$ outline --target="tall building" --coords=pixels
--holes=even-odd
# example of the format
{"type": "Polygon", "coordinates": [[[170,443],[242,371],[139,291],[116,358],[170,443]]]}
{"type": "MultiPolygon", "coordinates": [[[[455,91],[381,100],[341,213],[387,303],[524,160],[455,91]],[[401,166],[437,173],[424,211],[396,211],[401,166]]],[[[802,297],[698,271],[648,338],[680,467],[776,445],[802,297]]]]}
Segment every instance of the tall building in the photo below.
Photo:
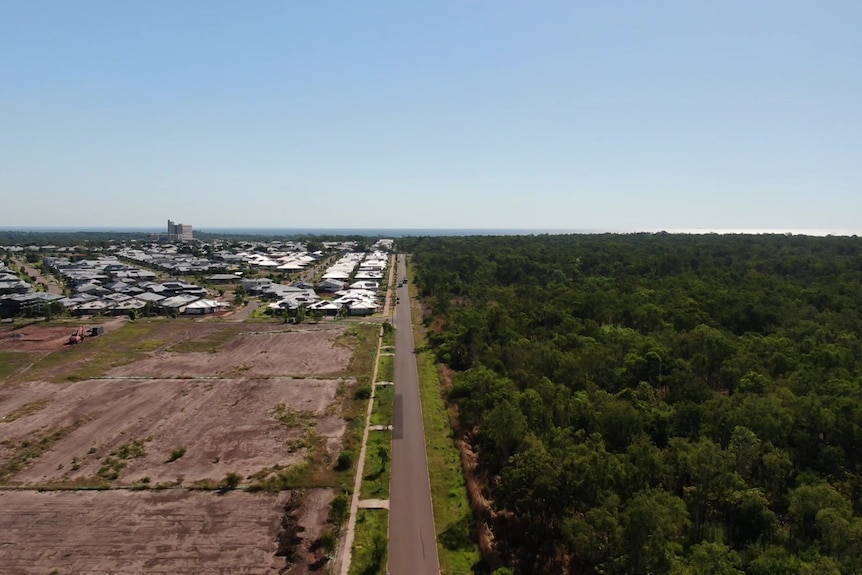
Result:
{"type": "Polygon", "coordinates": [[[192,240],[193,236],[192,225],[178,223],[168,220],[167,225],[167,231],[168,241],[179,241],[183,242],[192,240]]]}

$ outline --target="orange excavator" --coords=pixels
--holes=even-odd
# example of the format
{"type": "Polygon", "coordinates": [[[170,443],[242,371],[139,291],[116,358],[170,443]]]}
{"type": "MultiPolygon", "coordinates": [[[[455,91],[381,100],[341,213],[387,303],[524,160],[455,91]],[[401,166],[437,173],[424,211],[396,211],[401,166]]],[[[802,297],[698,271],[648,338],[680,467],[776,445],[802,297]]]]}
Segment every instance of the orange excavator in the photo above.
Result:
{"type": "Polygon", "coordinates": [[[70,335],[68,342],[68,344],[74,345],[80,342],[84,339],[85,328],[81,325],[76,332],[70,335]]]}

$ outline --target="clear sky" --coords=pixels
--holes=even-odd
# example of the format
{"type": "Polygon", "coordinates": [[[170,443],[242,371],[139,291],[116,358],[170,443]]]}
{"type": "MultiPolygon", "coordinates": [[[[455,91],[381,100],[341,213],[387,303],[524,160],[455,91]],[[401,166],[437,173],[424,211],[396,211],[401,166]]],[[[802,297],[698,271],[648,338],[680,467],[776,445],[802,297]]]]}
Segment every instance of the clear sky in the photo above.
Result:
{"type": "Polygon", "coordinates": [[[862,229],[862,3],[857,0],[583,1],[466,0],[402,1],[70,1],[10,0],[0,3],[0,226],[162,226],[166,219],[208,227],[375,228],[686,229],[862,229]]]}

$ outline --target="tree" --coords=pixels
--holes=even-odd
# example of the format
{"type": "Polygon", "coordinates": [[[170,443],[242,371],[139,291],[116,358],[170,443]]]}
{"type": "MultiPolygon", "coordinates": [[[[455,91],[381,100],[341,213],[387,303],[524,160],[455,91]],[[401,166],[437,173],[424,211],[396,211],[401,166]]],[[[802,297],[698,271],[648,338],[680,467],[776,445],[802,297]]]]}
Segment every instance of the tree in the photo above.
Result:
{"type": "Polygon", "coordinates": [[[684,502],[679,498],[661,489],[648,489],[639,493],[628,502],[622,514],[622,521],[624,528],[625,548],[628,552],[627,563],[629,573],[665,573],[669,571],[671,563],[682,553],[685,532],[690,523],[684,502]]]}
{"type": "Polygon", "coordinates": [[[238,285],[234,291],[234,295],[233,302],[236,305],[243,305],[245,302],[245,298],[247,294],[246,289],[242,285],[238,285]]]}
{"type": "Polygon", "coordinates": [[[718,543],[703,542],[692,547],[688,555],[684,558],[677,558],[674,563],[669,575],[744,575],[744,572],[738,569],[741,562],[738,554],[726,546],[718,543]]]}

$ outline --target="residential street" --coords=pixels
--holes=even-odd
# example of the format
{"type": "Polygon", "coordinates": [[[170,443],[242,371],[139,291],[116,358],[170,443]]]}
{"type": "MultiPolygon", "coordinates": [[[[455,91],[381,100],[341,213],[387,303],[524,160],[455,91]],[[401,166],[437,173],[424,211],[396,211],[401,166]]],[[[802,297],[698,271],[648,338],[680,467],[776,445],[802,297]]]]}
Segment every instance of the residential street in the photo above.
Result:
{"type": "Polygon", "coordinates": [[[25,266],[26,273],[31,276],[36,278],[36,282],[45,284],[48,293],[61,295],[63,293],[62,289],[58,284],[56,279],[52,276],[43,276],[42,272],[25,261],[23,257],[17,260],[13,260],[14,263],[25,266]]]}
{"type": "MultiPolygon", "coordinates": [[[[418,385],[418,378],[411,322],[408,289],[407,285],[396,288],[400,301],[396,307],[395,400],[394,423],[392,446],[392,470],[390,500],[389,546],[389,575],[437,575],[439,570],[424,433],[418,385]]],[[[406,277],[405,255],[398,255],[397,282],[406,277]]]]}

